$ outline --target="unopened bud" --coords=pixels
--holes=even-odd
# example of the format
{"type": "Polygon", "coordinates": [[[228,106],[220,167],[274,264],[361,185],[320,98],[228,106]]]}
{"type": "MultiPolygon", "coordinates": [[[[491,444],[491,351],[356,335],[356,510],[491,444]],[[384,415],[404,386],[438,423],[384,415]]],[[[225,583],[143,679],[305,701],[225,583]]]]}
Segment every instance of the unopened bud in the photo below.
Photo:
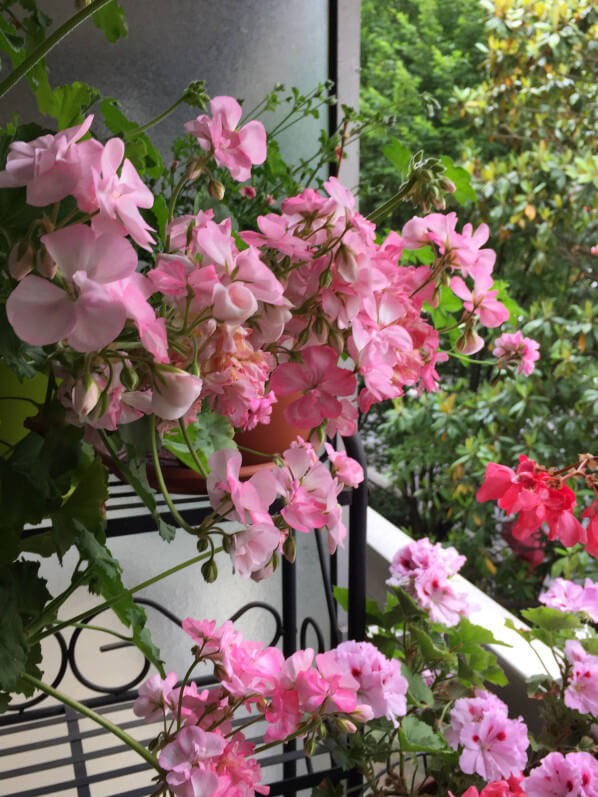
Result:
{"type": "Polygon", "coordinates": [[[443,177],[440,184],[443,190],[448,193],[456,193],[456,187],[454,183],[450,179],[443,177]]]}
{"type": "Polygon", "coordinates": [[[282,549],[283,554],[289,563],[294,563],[296,558],[296,545],[294,535],[290,532],[284,541],[282,549]]]}
{"type": "Polygon", "coordinates": [[[44,246],[36,251],[35,260],[36,270],[44,277],[48,279],[53,279],[57,270],[57,265],[44,246]]]}
{"type": "Polygon", "coordinates": [[[104,390],[101,394],[98,401],[93,409],[90,414],[90,418],[94,420],[98,420],[104,416],[108,409],[109,404],[109,400],[108,391],[104,390]]]}
{"type": "Polygon", "coordinates": [[[11,248],[8,259],[8,269],[11,276],[15,279],[19,281],[32,271],[34,263],[33,251],[30,245],[21,240],[11,248]]]}
{"type": "Polygon", "coordinates": [[[225,534],[222,538],[222,547],[225,552],[229,554],[235,551],[235,542],[234,535],[225,534]]]}
{"type": "Polygon", "coordinates": [[[100,389],[96,381],[88,374],[83,379],[78,381],[75,385],[72,392],[72,401],[74,410],[79,416],[84,417],[94,410],[100,398],[100,389]]]}
{"type": "Polygon", "coordinates": [[[186,175],[189,180],[193,180],[198,178],[201,174],[203,169],[204,164],[202,159],[197,158],[193,158],[187,166],[186,175]]]}
{"type": "Polygon", "coordinates": [[[202,575],[204,579],[207,583],[212,583],[217,580],[218,575],[218,571],[217,566],[214,560],[210,558],[210,560],[202,565],[201,570],[202,575]]]}
{"type": "Polygon", "coordinates": [[[209,546],[209,542],[206,536],[200,536],[197,541],[197,550],[201,553],[207,550],[209,546]]]}
{"type": "Polygon", "coordinates": [[[346,733],[355,733],[358,727],[351,721],[345,718],[337,717],[335,721],[338,728],[341,732],[346,733]]]}
{"type": "Polygon", "coordinates": [[[311,757],[315,754],[317,746],[316,738],[311,737],[305,739],[304,744],[304,752],[307,757],[311,757]]]}
{"type": "Polygon", "coordinates": [[[139,377],[136,370],[130,365],[124,362],[120,375],[120,382],[127,390],[132,391],[136,390],[139,384],[139,377]]]}
{"type": "Polygon", "coordinates": [[[217,201],[221,201],[225,194],[225,189],[223,184],[218,180],[211,178],[208,184],[208,191],[211,197],[217,201]]]}

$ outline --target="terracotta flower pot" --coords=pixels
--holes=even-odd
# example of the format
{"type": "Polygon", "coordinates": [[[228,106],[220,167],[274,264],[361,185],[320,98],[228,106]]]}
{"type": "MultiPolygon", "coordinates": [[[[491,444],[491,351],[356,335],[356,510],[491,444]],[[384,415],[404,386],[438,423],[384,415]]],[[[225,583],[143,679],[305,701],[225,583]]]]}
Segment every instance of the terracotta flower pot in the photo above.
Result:
{"type": "MultiPolygon", "coordinates": [[[[284,415],[284,409],[297,398],[299,394],[293,394],[280,399],[273,405],[270,424],[261,424],[250,431],[240,431],[234,436],[238,445],[261,453],[271,458],[287,449],[294,440],[299,436],[306,440],[310,429],[300,429],[289,424],[284,415]]],[[[242,451],[244,465],[253,465],[265,462],[266,458],[257,454],[246,451],[242,451]]]]}

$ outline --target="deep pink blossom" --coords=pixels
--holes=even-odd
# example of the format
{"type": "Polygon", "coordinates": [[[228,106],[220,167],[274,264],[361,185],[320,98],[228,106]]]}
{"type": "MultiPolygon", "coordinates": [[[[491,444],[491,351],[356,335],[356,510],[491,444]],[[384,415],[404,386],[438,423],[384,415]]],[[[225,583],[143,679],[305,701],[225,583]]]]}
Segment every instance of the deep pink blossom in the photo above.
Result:
{"type": "Polygon", "coordinates": [[[338,417],[342,411],[342,406],[337,397],[352,395],[356,388],[356,377],[349,369],[337,367],[338,355],[330,346],[314,346],[301,350],[302,363],[292,362],[284,363],[275,370],[270,381],[270,386],[278,396],[287,396],[300,391],[302,396],[285,407],[285,418],[293,425],[299,428],[312,428],[318,426],[325,419],[338,417]]]}

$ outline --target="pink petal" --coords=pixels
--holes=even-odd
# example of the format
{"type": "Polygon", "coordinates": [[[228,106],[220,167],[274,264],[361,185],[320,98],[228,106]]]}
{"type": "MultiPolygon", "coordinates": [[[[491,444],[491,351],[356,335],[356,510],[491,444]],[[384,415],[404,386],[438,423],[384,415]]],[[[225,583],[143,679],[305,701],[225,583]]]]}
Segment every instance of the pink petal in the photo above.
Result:
{"type": "Polygon", "coordinates": [[[216,96],[210,100],[210,111],[213,117],[220,116],[225,128],[233,130],[237,127],[242,115],[242,109],[239,103],[233,98],[229,96],[216,96]]]}
{"type": "Polygon", "coordinates": [[[254,165],[262,164],[265,160],[267,155],[266,134],[263,124],[258,121],[251,121],[240,130],[239,134],[242,150],[249,158],[254,165]]]}
{"type": "Polygon", "coordinates": [[[75,323],[75,306],[67,294],[51,282],[30,274],[24,278],[10,295],[6,303],[7,317],[18,337],[32,345],[45,345],[56,342],[69,335],[75,323]]]}
{"type": "Polygon", "coordinates": [[[92,228],[82,224],[75,224],[42,236],[41,240],[50,255],[57,264],[63,275],[71,282],[76,271],[88,271],[96,238],[92,228]]]}
{"type": "Polygon", "coordinates": [[[88,271],[89,278],[101,283],[108,283],[123,279],[135,273],[137,266],[137,256],[135,250],[128,240],[121,236],[110,234],[104,234],[99,236],[95,242],[88,271]]]}
{"type": "Polygon", "coordinates": [[[305,371],[305,368],[297,363],[282,363],[274,372],[270,380],[270,388],[274,391],[277,396],[285,396],[309,388],[311,383],[305,371]]]}
{"type": "Polygon", "coordinates": [[[112,138],[105,145],[101,160],[102,173],[104,178],[115,174],[123,159],[125,150],[124,142],[119,138],[112,138]]]}
{"type": "Polygon", "coordinates": [[[76,324],[68,336],[68,343],[77,351],[85,352],[98,350],[113,342],[122,330],[126,320],[126,310],[120,302],[115,302],[112,293],[103,285],[88,279],[85,273],[81,271],[74,274],[74,281],[80,291],[80,295],[76,303],[76,324]]]}

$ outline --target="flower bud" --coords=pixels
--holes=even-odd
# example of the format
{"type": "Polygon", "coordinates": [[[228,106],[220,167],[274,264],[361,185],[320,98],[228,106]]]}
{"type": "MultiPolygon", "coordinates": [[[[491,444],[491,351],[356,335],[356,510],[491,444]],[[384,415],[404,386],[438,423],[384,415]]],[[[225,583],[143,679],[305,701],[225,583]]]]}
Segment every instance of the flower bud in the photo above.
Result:
{"type": "Polygon", "coordinates": [[[200,395],[202,388],[202,380],[183,370],[170,366],[160,365],[155,368],[152,391],[152,411],[158,416],[166,420],[176,420],[183,417],[200,395]]]}
{"type": "Polygon", "coordinates": [[[204,164],[202,159],[198,158],[193,158],[189,163],[186,171],[186,175],[189,180],[193,180],[198,178],[201,174],[203,169],[204,164]]]}
{"type": "Polygon", "coordinates": [[[211,197],[217,201],[221,201],[225,194],[225,189],[223,184],[218,180],[211,178],[208,184],[208,191],[211,197]]]}
{"type": "Polygon", "coordinates": [[[340,731],[344,733],[355,733],[358,727],[351,721],[345,718],[337,717],[335,720],[337,726],[340,731]]]}
{"type": "Polygon", "coordinates": [[[291,564],[295,562],[296,556],[296,545],[294,535],[291,533],[289,533],[285,540],[282,550],[285,557],[291,564]]]}
{"type": "Polygon", "coordinates": [[[75,412],[81,417],[87,416],[97,405],[100,398],[100,389],[96,381],[88,374],[83,379],[76,382],[72,392],[72,402],[75,412]]]}
{"type": "Polygon", "coordinates": [[[35,258],[35,263],[37,271],[44,277],[48,279],[53,279],[57,270],[57,265],[45,247],[41,247],[36,253],[35,258]]]}
{"type": "Polygon", "coordinates": [[[34,262],[33,250],[29,244],[21,241],[12,247],[8,259],[8,269],[11,276],[15,279],[19,281],[29,274],[33,268],[34,262]]]}
{"type": "Polygon", "coordinates": [[[204,563],[201,568],[201,572],[204,579],[207,583],[212,583],[217,580],[218,575],[218,571],[217,566],[214,560],[210,558],[210,560],[204,563]]]}
{"type": "Polygon", "coordinates": [[[201,553],[207,550],[209,546],[209,542],[206,536],[200,536],[197,541],[197,550],[201,553]]]}
{"type": "Polygon", "coordinates": [[[222,538],[222,547],[225,552],[229,554],[235,551],[235,542],[234,535],[225,534],[222,538]]]}
{"type": "Polygon", "coordinates": [[[135,391],[139,384],[139,377],[136,370],[129,364],[125,362],[120,373],[120,382],[128,391],[135,391]]]}
{"type": "Polygon", "coordinates": [[[307,757],[311,757],[315,754],[317,746],[316,740],[313,736],[305,739],[304,744],[304,752],[307,757]]]}

